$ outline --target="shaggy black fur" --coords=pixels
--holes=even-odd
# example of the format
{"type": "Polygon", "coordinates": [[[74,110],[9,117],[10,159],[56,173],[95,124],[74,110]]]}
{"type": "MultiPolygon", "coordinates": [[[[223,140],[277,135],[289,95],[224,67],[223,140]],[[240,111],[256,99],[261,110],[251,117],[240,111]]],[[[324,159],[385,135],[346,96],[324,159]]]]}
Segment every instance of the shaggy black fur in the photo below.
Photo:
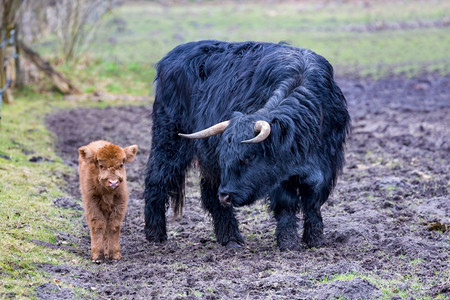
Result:
{"type": "Polygon", "coordinates": [[[153,136],[145,183],[145,232],[147,240],[160,243],[167,239],[165,210],[170,198],[179,209],[183,202],[185,172],[194,159],[198,160],[201,172],[201,191],[203,206],[212,216],[216,238],[223,246],[238,247],[245,243],[239,231],[233,207],[251,204],[257,199],[267,197],[277,222],[276,237],[280,249],[301,249],[296,215],[301,209],[304,215],[303,242],[309,247],[321,245],[323,226],[320,208],[327,199],[335,184],[344,162],[343,148],[350,125],[350,119],[343,94],[333,79],[333,69],[326,59],[310,50],[297,48],[282,44],[251,42],[231,43],[216,41],[199,41],[178,46],[159,62],[157,69],[156,96],[153,108],[153,136]],[[231,120],[230,124],[222,134],[199,140],[190,140],[179,137],[177,133],[188,133],[198,131],[225,120],[231,120]],[[265,141],[255,144],[244,144],[240,142],[254,137],[254,123],[259,120],[267,121],[271,126],[271,134],[265,141]],[[218,199],[219,194],[231,196],[231,206],[221,205],[218,199]]]}

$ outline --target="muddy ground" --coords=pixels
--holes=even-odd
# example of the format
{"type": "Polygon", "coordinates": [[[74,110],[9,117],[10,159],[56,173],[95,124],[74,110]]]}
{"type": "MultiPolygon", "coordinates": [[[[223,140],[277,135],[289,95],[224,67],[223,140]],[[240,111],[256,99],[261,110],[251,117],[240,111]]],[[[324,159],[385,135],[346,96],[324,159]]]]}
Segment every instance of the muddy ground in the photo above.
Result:
{"type": "Polygon", "coordinates": [[[47,117],[48,127],[56,134],[56,147],[64,161],[75,169],[77,165],[77,147],[98,139],[106,139],[123,146],[137,143],[140,149],[136,161],[127,167],[130,190],[130,202],[121,237],[123,259],[119,262],[108,262],[98,265],[89,262],[90,252],[88,229],[81,210],[76,171],[68,181],[70,197],[55,199],[55,206],[79,210],[79,217],[74,221],[84,224],[79,236],[58,232],[58,244],[51,247],[64,247],[80,256],[81,265],[40,265],[48,274],[50,283],[37,287],[37,296],[42,299],[70,299],[80,295],[76,288],[92,290],[99,299],[201,298],[206,299],[328,299],[333,298],[354,299],[450,297],[450,241],[449,237],[450,211],[449,185],[450,179],[450,76],[443,77],[433,74],[410,79],[396,77],[378,81],[338,78],[338,82],[347,98],[353,122],[352,133],[348,141],[344,173],[331,197],[322,208],[326,244],[322,248],[291,252],[281,252],[277,249],[274,236],[275,222],[262,200],[254,206],[237,209],[241,232],[246,240],[246,249],[229,250],[216,243],[209,216],[201,209],[197,174],[192,171],[187,182],[187,195],[184,217],[168,224],[169,241],[161,246],[150,245],[144,238],[143,193],[144,172],[150,145],[151,107],[114,107],[103,109],[80,109],[58,112],[47,117]],[[56,286],[54,279],[76,289],[56,286]]]}

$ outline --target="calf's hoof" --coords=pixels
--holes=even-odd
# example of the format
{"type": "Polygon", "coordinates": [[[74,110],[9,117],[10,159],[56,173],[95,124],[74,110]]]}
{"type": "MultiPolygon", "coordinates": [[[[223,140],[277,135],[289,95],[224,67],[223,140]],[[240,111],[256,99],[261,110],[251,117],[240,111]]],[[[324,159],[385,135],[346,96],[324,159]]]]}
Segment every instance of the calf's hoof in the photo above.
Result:
{"type": "Polygon", "coordinates": [[[99,254],[97,255],[92,255],[91,258],[92,262],[98,264],[103,263],[103,262],[105,258],[103,254],[99,254]]]}
{"type": "Polygon", "coordinates": [[[121,260],[122,258],[122,256],[120,252],[116,252],[112,254],[111,253],[110,258],[112,260],[121,260]]]}

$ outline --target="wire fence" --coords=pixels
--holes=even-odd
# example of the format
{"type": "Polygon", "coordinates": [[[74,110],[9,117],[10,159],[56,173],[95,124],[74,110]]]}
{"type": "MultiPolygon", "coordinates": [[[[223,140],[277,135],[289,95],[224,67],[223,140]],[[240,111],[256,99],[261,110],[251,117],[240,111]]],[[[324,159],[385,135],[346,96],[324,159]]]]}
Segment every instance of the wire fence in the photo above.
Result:
{"type": "MultiPolygon", "coordinates": [[[[2,88],[1,86],[0,93],[0,121],[2,117],[1,114],[1,107],[3,102],[4,94],[5,94],[7,89],[11,86],[12,80],[11,78],[7,77],[7,72],[6,70],[7,64],[9,60],[18,58],[18,53],[15,53],[8,57],[3,59],[3,67],[2,65],[3,70],[0,73],[1,75],[6,77],[5,83],[2,88]]],[[[6,48],[5,49],[9,46],[14,46],[15,44],[15,33],[16,35],[15,29],[10,30],[10,35],[8,38],[4,38],[1,43],[0,46],[0,51],[6,51],[2,48],[6,48]]]]}

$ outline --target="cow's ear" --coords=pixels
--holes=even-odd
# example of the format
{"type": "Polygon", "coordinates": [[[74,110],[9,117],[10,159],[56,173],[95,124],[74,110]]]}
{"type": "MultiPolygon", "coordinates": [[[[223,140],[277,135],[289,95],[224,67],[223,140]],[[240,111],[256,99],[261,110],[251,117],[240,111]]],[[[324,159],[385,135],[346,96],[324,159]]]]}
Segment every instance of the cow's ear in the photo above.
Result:
{"type": "Polygon", "coordinates": [[[270,123],[271,127],[271,134],[270,136],[276,145],[281,148],[286,147],[290,147],[293,141],[294,137],[294,130],[291,128],[294,128],[294,124],[290,118],[279,116],[277,116],[272,119],[270,123]]]}
{"type": "Polygon", "coordinates": [[[89,162],[93,162],[95,154],[94,151],[87,146],[83,146],[78,149],[79,155],[79,157],[85,161],[89,162]]]}
{"type": "Polygon", "coordinates": [[[132,162],[133,161],[138,150],[138,146],[136,145],[132,145],[125,148],[124,149],[126,156],[125,162],[128,163],[132,162]]]}

